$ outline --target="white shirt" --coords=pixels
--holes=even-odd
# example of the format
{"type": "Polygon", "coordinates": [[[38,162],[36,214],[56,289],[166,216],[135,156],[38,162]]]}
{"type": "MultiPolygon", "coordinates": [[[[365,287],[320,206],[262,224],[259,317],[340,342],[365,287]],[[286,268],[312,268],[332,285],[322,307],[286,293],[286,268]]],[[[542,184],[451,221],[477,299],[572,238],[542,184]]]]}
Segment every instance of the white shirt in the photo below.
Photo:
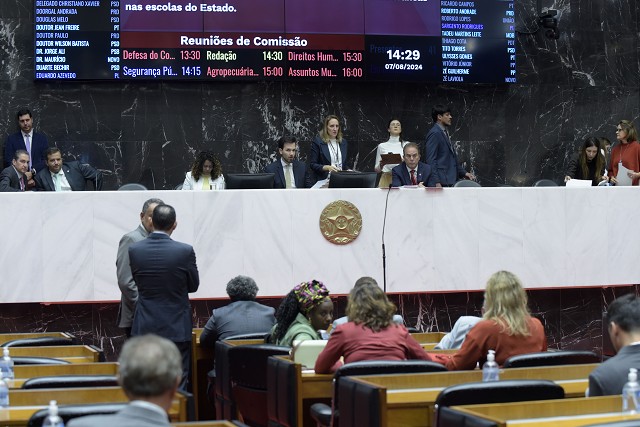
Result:
{"type": "MultiPolygon", "coordinates": [[[[400,141],[399,136],[390,136],[389,140],[378,145],[376,154],[375,167],[376,170],[379,169],[381,160],[381,155],[393,153],[394,154],[400,154],[401,158],[403,158],[403,149],[404,145],[408,143],[408,141],[400,141]]],[[[397,166],[397,164],[387,164],[382,168],[382,172],[391,172],[393,167],[397,166]]]]}
{"type": "Polygon", "coordinates": [[[64,173],[63,169],[60,169],[60,170],[57,174],[50,171],[51,176],[54,186],[54,191],[56,187],[56,179],[60,179],[60,191],[72,191],[72,190],[68,181],[64,173]]]}
{"type": "Polygon", "coordinates": [[[340,146],[334,138],[327,143],[329,150],[331,158],[331,165],[334,166],[340,170],[342,170],[342,158],[341,153],[340,146]]]}
{"type": "Polygon", "coordinates": [[[285,184],[286,182],[286,175],[289,173],[290,178],[291,182],[291,188],[297,188],[295,183],[295,179],[293,171],[293,165],[292,163],[288,163],[281,158],[281,163],[283,167],[283,172],[285,176],[285,184]]]}

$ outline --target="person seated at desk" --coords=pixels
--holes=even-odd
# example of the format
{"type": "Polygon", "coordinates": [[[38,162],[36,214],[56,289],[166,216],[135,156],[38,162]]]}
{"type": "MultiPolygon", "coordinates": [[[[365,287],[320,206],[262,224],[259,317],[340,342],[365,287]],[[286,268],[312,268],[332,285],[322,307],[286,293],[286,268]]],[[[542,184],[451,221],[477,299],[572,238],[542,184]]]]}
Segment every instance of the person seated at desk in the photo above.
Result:
{"type": "Polygon", "coordinates": [[[474,316],[461,316],[455,323],[450,332],[446,334],[434,348],[434,350],[441,349],[459,349],[464,341],[468,333],[482,318],[474,316]]]}
{"type": "Polygon", "coordinates": [[[168,412],[172,405],[174,397],[182,376],[182,359],[177,347],[174,343],[166,339],[152,334],[133,337],[125,342],[119,357],[119,367],[118,380],[130,402],[125,408],[114,414],[89,416],[82,417],[70,420],[66,427],[170,427],[168,412]]]}
{"type": "Polygon", "coordinates": [[[323,283],[315,280],[304,282],[293,288],[285,297],[276,311],[276,324],[272,330],[269,342],[284,346],[292,346],[293,341],[316,340],[323,339],[318,331],[328,329],[333,319],[333,304],[330,298],[328,290],[323,283]]]}
{"type": "Polygon", "coordinates": [[[0,192],[22,192],[27,191],[27,183],[28,179],[26,174],[29,170],[29,154],[24,150],[19,149],[15,151],[11,165],[2,170],[0,174],[0,192]]]}
{"type": "Polygon", "coordinates": [[[640,368],[640,298],[633,294],[627,294],[616,299],[608,306],[605,318],[610,338],[617,354],[600,365],[589,376],[589,383],[588,396],[621,395],[623,387],[628,379],[629,368],[640,368]]]}
{"type": "Polygon", "coordinates": [[[602,180],[607,181],[605,174],[605,157],[600,146],[600,139],[593,137],[587,137],[584,142],[581,151],[574,155],[569,164],[565,181],[567,183],[570,179],[591,180],[593,186],[597,186],[602,180]]]}
{"type": "Polygon", "coordinates": [[[396,310],[395,305],[389,301],[386,295],[378,285],[368,282],[351,289],[346,310],[349,322],[339,326],[331,335],[327,344],[316,360],[315,372],[321,374],[331,373],[341,366],[338,362],[342,356],[345,363],[367,360],[397,360],[416,359],[432,361],[432,359],[411,335],[404,326],[393,323],[392,318],[396,310]]]}
{"type": "Polygon", "coordinates": [[[431,167],[425,163],[420,162],[419,146],[414,143],[407,143],[403,149],[403,153],[404,161],[400,164],[392,169],[392,187],[398,187],[408,185],[417,185],[421,187],[436,187],[436,176],[431,167]]]}
{"type": "Polygon", "coordinates": [[[488,280],[484,296],[483,319],[474,326],[468,333],[459,351],[452,355],[436,355],[436,361],[444,363],[449,370],[461,370],[474,369],[478,363],[482,366],[490,349],[495,351],[495,360],[499,365],[503,365],[505,360],[514,355],[545,351],[547,350],[547,341],[543,327],[540,321],[530,315],[527,305],[527,296],[518,277],[509,271],[500,271],[493,274],[488,280]]]}
{"type": "Polygon", "coordinates": [[[102,188],[102,173],[93,167],[87,164],[83,164],[77,161],[63,162],[60,149],[56,147],[50,147],[45,152],[46,164],[47,168],[43,169],[37,173],[35,178],[36,190],[41,191],[53,191],[57,192],[66,191],[85,191],[87,180],[93,181],[95,190],[99,192],[102,188]]]}
{"type": "Polygon", "coordinates": [[[297,138],[290,136],[283,136],[278,141],[278,150],[280,159],[266,166],[265,173],[274,173],[274,188],[284,189],[287,188],[310,188],[313,186],[306,163],[296,160],[296,155],[298,151],[297,138]]]}
{"type": "Polygon", "coordinates": [[[227,283],[226,291],[231,300],[231,304],[214,310],[210,318],[207,322],[200,337],[200,346],[214,348],[216,340],[223,340],[235,335],[265,332],[265,336],[269,332],[275,323],[274,308],[263,305],[255,301],[259,289],[253,278],[245,276],[236,276],[227,283]]]}
{"type": "Polygon", "coordinates": [[[225,189],[225,180],[221,170],[221,165],[219,161],[212,152],[206,151],[201,151],[194,161],[191,171],[187,172],[183,183],[182,190],[193,190],[197,191],[204,190],[220,190],[225,189]]]}
{"type": "MultiPolygon", "coordinates": [[[[379,286],[377,282],[374,278],[365,276],[358,279],[354,285],[354,289],[365,284],[372,284],[376,286],[379,286]]],[[[339,318],[333,321],[330,333],[334,331],[337,327],[350,321],[347,315],[339,318]]],[[[394,314],[392,320],[395,323],[404,326],[404,320],[402,316],[394,314]]]]}

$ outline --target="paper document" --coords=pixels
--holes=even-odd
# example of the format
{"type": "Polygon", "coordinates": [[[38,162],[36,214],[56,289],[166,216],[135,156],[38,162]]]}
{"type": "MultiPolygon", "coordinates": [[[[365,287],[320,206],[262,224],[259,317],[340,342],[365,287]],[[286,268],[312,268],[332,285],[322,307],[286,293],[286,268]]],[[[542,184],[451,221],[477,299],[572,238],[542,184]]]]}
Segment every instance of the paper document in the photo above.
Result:
{"type": "Polygon", "coordinates": [[[616,178],[617,182],[616,186],[631,186],[632,184],[632,180],[627,174],[630,170],[623,166],[622,163],[618,163],[618,172],[616,178]]]}
{"type": "Polygon", "coordinates": [[[591,180],[571,179],[570,180],[566,182],[566,187],[589,187],[593,184],[591,180]]]}

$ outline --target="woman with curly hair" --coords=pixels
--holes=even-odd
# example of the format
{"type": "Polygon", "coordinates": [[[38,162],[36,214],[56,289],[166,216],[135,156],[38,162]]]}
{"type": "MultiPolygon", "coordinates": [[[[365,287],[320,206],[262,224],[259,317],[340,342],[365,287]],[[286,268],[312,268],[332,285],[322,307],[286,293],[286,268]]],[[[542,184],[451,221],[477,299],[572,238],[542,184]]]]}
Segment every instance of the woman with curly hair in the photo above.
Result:
{"type": "Polygon", "coordinates": [[[478,363],[482,366],[490,349],[495,351],[495,360],[500,366],[511,356],[547,350],[547,341],[543,326],[539,320],[531,316],[527,306],[527,295],[518,277],[513,273],[506,271],[500,271],[493,274],[487,282],[484,298],[483,319],[474,326],[468,333],[459,351],[450,356],[440,356],[437,361],[444,363],[449,370],[459,370],[474,369],[478,363]]]}
{"type": "Polygon", "coordinates": [[[183,185],[182,190],[213,190],[225,188],[225,181],[221,169],[221,165],[212,152],[206,151],[201,151],[194,161],[191,171],[187,172],[183,185]]]}
{"type": "Polygon", "coordinates": [[[292,346],[293,341],[316,340],[322,339],[318,331],[328,329],[333,319],[333,304],[329,296],[329,292],[323,283],[316,280],[304,282],[293,288],[282,301],[276,312],[276,324],[271,334],[270,342],[285,346],[292,346]]]}
{"type": "Polygon", "coordinates": [[[364,281],[355,286],[350,292],[346,311],[349,321],[339,326],[333,331],[326,346],[317,359],[315,366],[315,373],[331,373],[341,365],[337,363],[342,356],[345,363],[367,360],[402,360],[411,359],[432,360],[417,341],[413,338],[404,326],[394,323],[392,319],[396,309],[395,305],[389,301],[385,293],[375,283],[364,281]]]}

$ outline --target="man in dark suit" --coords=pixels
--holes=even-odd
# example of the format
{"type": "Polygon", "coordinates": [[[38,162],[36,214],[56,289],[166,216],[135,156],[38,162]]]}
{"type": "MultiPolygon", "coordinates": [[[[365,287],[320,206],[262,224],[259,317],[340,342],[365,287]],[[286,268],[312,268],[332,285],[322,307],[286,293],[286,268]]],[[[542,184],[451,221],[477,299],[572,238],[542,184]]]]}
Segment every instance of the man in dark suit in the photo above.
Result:
{"type": "Polygon", "coordinates": [[[132,275],[129,259],[129,246],[146,238],[149,233],[153,231],[152,214],[156,206],[164,203],[161,199],[155,198],[151,198],[144,202],[140,216],[140,224],[136,229],[122,236],[119,243],[116,262],[117,272],[117,279],[121,294],[121,299],[117,319],[117,323],[118,327],[123,328],[127,337],[131,337],[131,328],[136,304],[138,297],[138,290],[132,275]]]}
{"type": "Polygon", "coordinates": [[[153,210],[152,219],[154,231],[145,239],[129,246],[129,257],[132,274],[138,289],[138,297],[131,332],[132,336],[154,333],[173,341],[181,352],[183,361],[183,376],[180,389],[187,390],[191,359],[192,312],[188,293],[196,292],[200,284],[195,253],[191,245],[174,241],[169,237],[177,226],[175,209],[169,205],[159,205],[153,210]]]}
{"type": "Polygon", "coordinates": [[[28,183],[27,187],[30,188],[36,185],[32,182],[35,174],[41,170],[45,169],[44,154],[49,145],[47,138],[44,134],[33,131],[33,124],[32,113],[27,109],[20,109],[16,115],[17,123],[20,131],[8,136],[5,144],[4,153],[4,166],[7,167],[11,165],[11,160],[17,150],[24,150],[30,155],[30,162],[27,174],[28,183]]]}
{"type": "Polygon", "coordinates": [[[268,165],[265,169],[265,173],[274,173],[274,188],[311,188],[313,184],[311,180],[309,172],[305,163],[295,160],[298,149],[296,138],[291,136],[282,136],[278,142],[278,150],[280,155],[280,159],[268,165]]]}
{"type": "Polygon", "coordinates": [[[207,322],[200,337],[200,346],[213,348],[217,340],[224,340],[231,336],[244,334],[257,333],[267,334],[275,323],[274,308],[260,304],[255,301],[258,290],[258,286],[252,278],[245,276],[236,276],[227,283],[226,290],[231,300],[231,304],[214,310],[211,317],[207,322]]]}
{"type": "Polygon", "coordinates": [[[461,166],[456,153],[449,136],[448,129],[451,125],[452,117],[450,108],[440,104],[432,107],[432,117],[435,123],[428,133],[426,140],[426,163],[432,167],[436,176],[436,186],[446,186],[450,187],[454,185],[458,179],[465,179],[475,180],[475,176],[466,170],[461,166]]]}
{"type": "Polygon", "coordinates": [[[436,178],[430,166],[420,161],[419,146],[414,143],[407,143],[403,148],[403,153],[404,161],[392,169],[392,187],[398,187],[408,185],[417,185],[423,187],[436,187],[436,178]]]}
{"type": "Polygon", "coordinates": [[[0,192],[19,192],[27,190],[27,177],[26,175],[29,169],[29,154],[24,150],[16,150],[13,156],[12,164],[4,169],[0,174],[0,192]]]}
{"type": "Polygon", "coordinates": [[[181,361],[181,356],[174,343],[164,338],[149,334],[128,340],[124,345],[119,357],[119,371],[118,380],[130,403],[116,414],[79,417],[68,422],[67,427],[171,427],[167,414],[171,407],[177,388],[182,376],[181,361]]]}
{"type": "Polygon", "coordinates": [[[35,178],[36,184],[36,190],[43,191],[84,191],[86,186],[86,180],[92,180],[96,191],[102,190],[102,173],[88,164],[82,164],[77,161],[63,163],[60,150],[56,147],[51,147],[46,150],[46,162],[47,168],[38,172],[35,178]]]}
{"type": "Polygon", "coordinates": [[[588,396],[621,395],[623,386],[627,381],[630,368],[640,368],[640,298],[634,294],[628,294],[614,300],[607,308],[606,321],[610,338],[613,345],[617,352],[616,356],[609,359],[596,368],[589,376],[589,383],[588,396]]]}

